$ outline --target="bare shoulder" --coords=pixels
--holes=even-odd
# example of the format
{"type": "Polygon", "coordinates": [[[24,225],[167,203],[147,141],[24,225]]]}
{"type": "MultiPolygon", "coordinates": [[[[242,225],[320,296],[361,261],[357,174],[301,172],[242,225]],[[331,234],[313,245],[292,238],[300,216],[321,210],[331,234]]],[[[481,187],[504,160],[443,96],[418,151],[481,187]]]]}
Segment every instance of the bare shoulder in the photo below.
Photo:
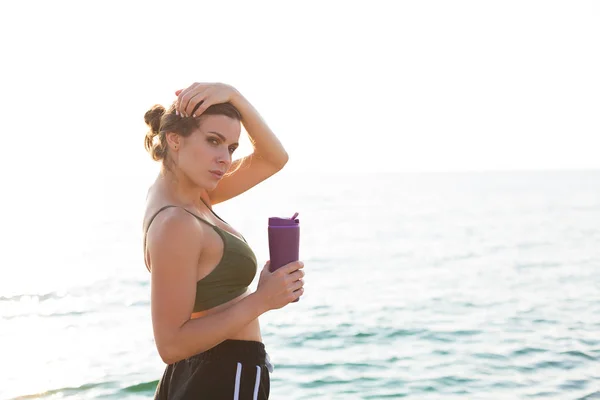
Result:
{"type": "Polygon", "coordinates": [[[176,256],[177,254],[188,257],[192,257],[201,253],[204,233],[204,226],[198,222],[195,217],[180,207],[172,207],[161,211],[155,217],[147,231],[147,248],[153,265],[155,264],[156,258],[163,259],[168,256],[176,256]]]}

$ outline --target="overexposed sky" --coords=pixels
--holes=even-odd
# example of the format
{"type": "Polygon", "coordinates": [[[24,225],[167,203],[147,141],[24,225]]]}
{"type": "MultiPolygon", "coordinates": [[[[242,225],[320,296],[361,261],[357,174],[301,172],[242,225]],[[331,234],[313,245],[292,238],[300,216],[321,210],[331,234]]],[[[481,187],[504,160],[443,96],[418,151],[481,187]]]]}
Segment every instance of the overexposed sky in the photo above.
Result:
{"type": "Polygon", "coordinates": [[[233,84],[256,106],[292,155],[287,168],[296,171],[315,170],[432,171],[599,168],[600,98],[600,3],[592,1],[295,1],[194,1],[131,2],[35,1],[5,2],[0,6],[1,74],[4,146],[2,170],[13,182],[25,178],[81,180],[91,176],[136,175],[155,166],[143,149],[143,113],[156,102],[166,104],[174,99],[173,91],[197,81],[219,81],[233,84]]]}

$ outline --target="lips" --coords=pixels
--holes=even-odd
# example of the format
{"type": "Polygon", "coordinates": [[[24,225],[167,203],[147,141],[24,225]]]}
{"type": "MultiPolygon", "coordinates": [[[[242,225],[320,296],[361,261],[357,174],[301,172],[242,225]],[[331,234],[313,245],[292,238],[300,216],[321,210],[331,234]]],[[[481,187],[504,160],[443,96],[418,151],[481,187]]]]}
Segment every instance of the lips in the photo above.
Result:
{"type": "Polygon", "coordinates": [[[217,170],[210,170],[212,171],[208,171],[210,172],[218,176],[218,177],[222,177],[224,174],[225,173],[217,170]]]}

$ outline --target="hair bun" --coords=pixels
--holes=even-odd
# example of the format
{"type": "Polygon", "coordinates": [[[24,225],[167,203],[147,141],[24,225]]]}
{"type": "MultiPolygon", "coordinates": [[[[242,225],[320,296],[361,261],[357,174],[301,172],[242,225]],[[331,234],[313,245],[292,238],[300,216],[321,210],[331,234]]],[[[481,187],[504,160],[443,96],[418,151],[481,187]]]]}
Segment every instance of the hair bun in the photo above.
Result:
{"type": "Polygon", "coordinates": [[[161,117],[165,114],[165,108],[161,105],[154,105],[151,109],[146,112],[144,116],[145,123],[149,126],[153,134],[157,134],[159,133],[161,117]]]}

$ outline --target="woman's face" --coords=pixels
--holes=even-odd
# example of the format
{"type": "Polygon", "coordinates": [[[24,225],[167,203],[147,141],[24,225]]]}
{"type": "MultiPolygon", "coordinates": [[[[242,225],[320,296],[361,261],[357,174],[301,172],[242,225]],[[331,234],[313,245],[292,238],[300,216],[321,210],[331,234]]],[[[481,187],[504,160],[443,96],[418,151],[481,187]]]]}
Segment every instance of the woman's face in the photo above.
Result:
{"type": "Polygon", "coordinates": [[[237,149],[242,126],[239,121],[223,115],[207,115],[200,117],[200,127],[187,137],[179,137],[180,145],[174,155],[176,164],[187,177],[196,185],[209,191],[215,188],[222,177],[215,175],[212,171],[224,173],[228,171],[231,165],[233,152],[237,149]]]}

